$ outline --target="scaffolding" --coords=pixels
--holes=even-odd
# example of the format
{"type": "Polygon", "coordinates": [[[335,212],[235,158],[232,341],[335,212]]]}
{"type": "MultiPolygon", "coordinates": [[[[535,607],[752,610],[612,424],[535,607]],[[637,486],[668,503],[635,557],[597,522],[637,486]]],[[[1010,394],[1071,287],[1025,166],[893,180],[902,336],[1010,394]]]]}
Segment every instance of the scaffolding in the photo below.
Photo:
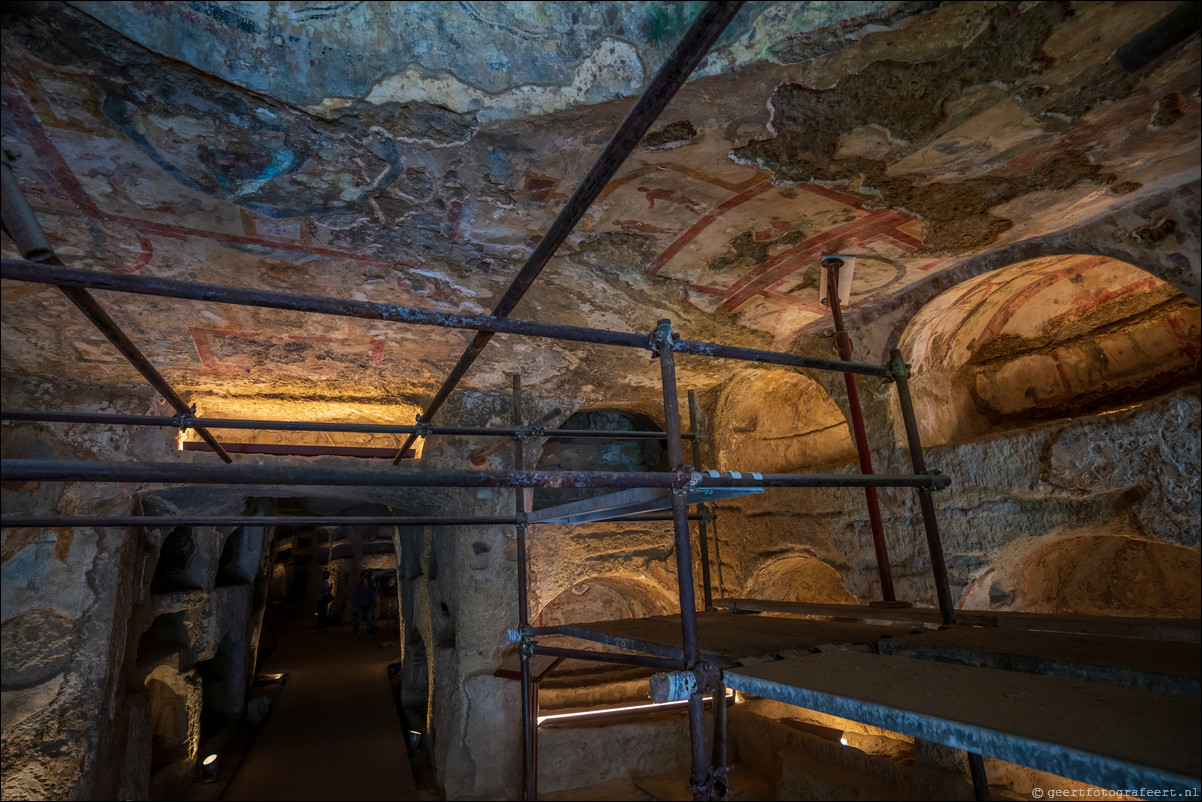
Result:
{"type": "MultiPolygon", "coordinates": [[[[896,675],[905,668],[923,689],[978,684],[987,669],[988,682],[1007,690],[1035,680],[1039,699],[1077,697],[1048,677],[934,662],[958,652],[968,664],[992,654],[1005,669],[1025,654],[1035,674],[1050,672],[1050,661],[1099,665],[1035,630],[1102,631],[1109,647],[1133,648],[1115,640],[1124,622],[996,614],[983,625],[980,613],[960,614],[954,609],[932,496],[950,480],[926,466],[908,385],[909,369],[896,349],[884,365],[853,362],[832,286],[841,360],[681,339],[665,318],[651,332],[627,332],[540,323],[508,317],[526,290],[737,11],[740,3],[709,3],[567,203],[491,315],[462,315],[422,308],[82,270],[64,266],[49,247],[6,162],[4,166],[4,225],[24,259],[3,261],[0,278],[58,286],[177,411],[170,417],[3,410],[3,420],[190,428],[227,464],[233,459],[209,429],[254,429],[404,434],[408,438],[392,459],[399,463],[417,437],[450,435],[506,438],[515,444],[512,469],[411,471],[275,466],[5,459],[0,470],[4,480],[249,485],[420,487],[513,487],[516,501],[513,516],[416,517],[412,516],[243,516],[3,517],[2,526],[93,527],[208,525],[513,525],[517,542],[517,627],[508,633],[520,660],[523,797],[537,798],[538,682],[564,658],[660,669],[686,690],[690,737],[689,789],[696,800],[727,797],[726,691],[728,687],[840,715],[967,750],[976,798],[989,798],[982,753],[1090,781],[1138,788],[1197,779],[1197,744],[1186,739],[1178,750],[1130,750],[1129,739],[1083,739],[1061,729],[1046,738],[1024,721],[999,737],[986,712],[966,723],[952,708],[903,699],[891,705],[890,694],[900,697],[896,675]],[[476,337],[414,425],[342,424],[198,417],[90,295],[97,290],[474,331],[476,337]],[[707,508],[691,514],[689,507],[734,494],[786,487],[865,488],[885,606],[794,605],[712,597],[707,508]],[[702,469],[696,401],[689,393],[690,431],[682,430],[675,355],[843,373],[847,380],[862,474],[723,472],[702,469]],[[649,351],[659,362],[665,426],[662,433],[547,429],[522,422],[520,378],[514,377],[511,427],[434,426],[431,419],[493,335],[498,333],[649,351]],[[672,520],[680,614],[650,619],[541,627],[530,622],[528,527],[549,520],[588,521],[672,520]],[[875,495],[877,487],[912,487],[917,494],[938,610],[893,606],[892,582],[875,495]],[[621,472],[529,470],[524,463],[524,440],[554,436],[664,439],[670,470],[621,472]],[[911,474],[879,475],[872,471],[855,393],[855,376],[887,382],[897,393],[912,466],[911,474]],[[604,488],[626,492],[534,513],[527,489],[534,488],[604,488]],[[565,635],[621,648],[620,653],[546,646],[538,638],[565,635]],[[971,639],[980,625],[1024,634],[1006,647],[971,639]],[[696,597],[691,521],[697,521],[702,611],[696,597]],[[869,645],[874,653],[804,654],[831,645],[869,645]],[[707,750],[703,700],[713,698],[713,734],[707,750]],[[759,618],[749,627],[747,613],[792,614],[806,618],[759,618]],[[943,643],[930,635],[959,632],[963,640],[943,643]],[[1037,745],[1050,743],[1055,759],[1046,759],[1037,745]],[[541,670],[533,669],[535,657],[552,661],[541,670]],[[683,442],[691,442],[691,464],[685,461],[683,442]],[[773,662],[747,667],[748,658],[773,662]]],[[[1196,640],[1196,630],[1161,621],[1153,651],[1172,665],[1167,675],[1131,659],[1111,667],[1122,677],[1160,675],[1188,701],[1141,706],[1139,692],[1114,709],[1171,722],[1183,733],[1198,731],[1196,668],[1172,645],[1196,640]]],[[[722,595],[721,562],[715,530],[713,558],[722,595]]]]}

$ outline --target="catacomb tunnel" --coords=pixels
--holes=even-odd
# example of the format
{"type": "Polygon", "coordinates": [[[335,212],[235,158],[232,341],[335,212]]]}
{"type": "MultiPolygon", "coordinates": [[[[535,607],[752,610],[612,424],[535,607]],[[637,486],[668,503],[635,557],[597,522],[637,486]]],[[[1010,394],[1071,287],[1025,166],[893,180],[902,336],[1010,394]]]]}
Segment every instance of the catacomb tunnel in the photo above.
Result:
{"type": "Polygon", "coordinates": [[[112,3],[48,0],[6,4],[2,25],[3,276],[0,386],[3,799],[781,799],[1196,798],[1201,780],[1202,264],[1198,2],[204,2],[112,3]]]}

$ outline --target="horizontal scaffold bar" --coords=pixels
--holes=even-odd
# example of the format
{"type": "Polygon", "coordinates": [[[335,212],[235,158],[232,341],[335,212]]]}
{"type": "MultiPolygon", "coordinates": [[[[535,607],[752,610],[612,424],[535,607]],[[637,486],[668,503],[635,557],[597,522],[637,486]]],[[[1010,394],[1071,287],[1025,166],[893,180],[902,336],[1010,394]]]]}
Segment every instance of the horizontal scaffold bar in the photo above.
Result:
{"type": "MultiPolygon", "coordinates": [[[[539,429],[535,427],[520,427],[506,428],[406,425],[210,418],[204,417],[180,416],[127,415],[106,413],[44,412],[24,410],[0,411],[0,420],[32,422],[154,426],[168,428],[194,428],[198,426],[220,429],[237,429],[275,431],[329,432],[383,434],[412,434],[425,435],[482,436],[635,439],[666,439],[667,433],[648,431],[539,429]]],[[[694,433],[682,433],[682,439],[694,439],[694,433]]]]}
{"type": "MultiPolygon", "coordinates": [[[[573,326],[538,323],[505,317],[482,315],[463,315],[425,308],[197,283],[145,276],[134,276],[47,265],[21,260],[3,260],[0,264],[0,278],[68,287],[79,287],[181,299],[280,309],[302,312],[547,338],[561,340],[655,350],[649,334],[621,332],[573,326]]],[[[887,366],[818,358],[697,341],[675,340],[670,344],[674,352],[712,357],[891,378],[892,374],[887,366]]]]}
{"type": "MultiPolygon", "coordinates": [[[[0,528],[105,528],[138,527],[149,528],[263,526],[288,527],[311,526],[336,527],[405,526],[497,525],[513,526],[524,523],[526,516],[430,517],[412,516],[330,516],[318,517],[296,516],[118,516],[96,517],[83,516],[63,517],[23,517],[7,516],[0,519],[0,528]]],[[[589,523],[616,523],[672,520],[671,513],[649,513],[641,515],[595,521],[589,523]]],[[[699,520],[706,516],[694,513],[689,519],[699,520]]]]}
{"type": "Polygon", "coordinates": [[[533,487],[556,488],[625,487],[708,488],[731,487],[912,487],[941,490],[950,481],[943,475],[770,474],[707,471],[653,472],[453,470],[410,471],[251,465],[218,466],[197,464],[54,460],[0,459],[0,477],[7,481],[58,481],[178,484],[385,486],[454,487],[533,487]]]}
{"type": "Polygon", "coordinates": [[[682,666],[681,661],[656,656],[625,653],[601,652],[595,651],[563,648],[533,644],[531,648],[532,654],[578,660],[610,663],[661,669],[667,671],[679,671],[682,666]]]}
{"type": "Polygon", "coordinates": [[[452,525],[513,525],[519,522],[514,516],[452,517],[392,516],[141,516],[129,516],[20,517],[6,516],[0,519],[0,528],[58,528],[62,527],[93,528],[137,527],[154,528],[166,528],[182,526],[197,527],[265,526],[288,527],[312,526],[337,527],[452,525]]]}

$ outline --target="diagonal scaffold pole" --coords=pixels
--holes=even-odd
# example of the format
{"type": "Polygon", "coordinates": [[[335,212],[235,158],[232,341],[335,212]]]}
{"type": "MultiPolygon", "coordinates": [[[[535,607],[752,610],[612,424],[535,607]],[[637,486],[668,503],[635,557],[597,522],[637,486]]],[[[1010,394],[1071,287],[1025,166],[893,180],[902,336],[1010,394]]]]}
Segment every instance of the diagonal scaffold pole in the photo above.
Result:
{"type": "MultiPolygon", "coordinates": [[[[524,800],[537,800],[537,732],[538,686],[532,675],[530,661],[534,653],[529,639],[524,638],[519,648],[521,674],[522,752],[522,787],[524,800]]],[[[519,629],[524,633],[528,631],[530,623],[528,575],[527,526],[523,519],[515,528],[517,551],[517,582],[519,629]]],[[[513,396],[511,420],[515,429],[522,427],[523,421],[520,403],[521,395],[520,373],[513,375],[513,396]]],[[[528,493],[525,488],[514,488],[515,515],[524,518],[528,493]]],[[[524,441],[515,437],[513,463],[515,471],[524,471],[524,441]]]]}
{"type": "MultiPolygon", "coordinates": [[[[425,308],[182,281],[149,276],[132,276],[51,265],[24,260],[0,260],[0,278],[66,287],[74,287],[263,308],[466,330],[491,332],[646,350],[652,349],[645,333],[625,332],[566,325],[540,323],[519,319],[486,315],[466,315],[425,308]]],[[[845,372],[885,379],[891,379],[888,366],[815,357],[699,341],[681,339],[672,341],[671,349],[676,353],[765,364],[845,372]]],[[[425,432],[425,423],[411,428],[417,433],[425,432]]],[[[692,437],[691,433],[681,433],[682,438],[692,437]]],[[[479,433],[497,434],[496,430],[479,433]]]]}
{"type": "MultiPolygon", "coordinates": [[[[867,510],[883,600],[888,603],[896,600],[889,555],[884,533],[878,495],[875,487],[864,487],[867,510]]],[[[828,282],[827,300],[831,309],[835,332],[836,346],[841,359],[851,362],[852,348],[850,337],[845,328],[839,297],[839,272],[844,263],[842,259],[832,257],[822,260],[821,269],[827,270],[828,282]]],[[[870,475],[874,472],[858,389],[854,373],[844,373],[853,435],[860,467],[863,474],[870,475]]]]}
{"type": "MultiPolygon", "coordinates": [[[[690,533],[686,488],[673,488],[674,539],[685,671],[693,672],[700,667],[700,652],[690,533]]],[[[684,459],[682,443],[679,437],[681,423],[674,357],[670,344],[673,336],[670,320],[660,320],[653,336],[660,361],[663,399],[669,463],[672,470],[683,471],[684,459]]],[[[689,787],[695,800],[711,800],[709,783],[711,768],[705,749],[703,686],[699,683],[689,695],[688,705],[691,754],[691,769],[689,787]]]]}
{"type": "MultiPolygon", "coordinates": [[[[60,286],[60,290],[97,328],[163,398],[181,415],[191,413],[191,408],[179,395],[85,288],[60,286]]],[[[2,217],[4,229],[13,240],[23,257],[32,262],[62,267],[62,263],[51,248],[6,159],[0,167],[2,174],[2,217]]],[[[231,463],[232,458],[210,432],[201,426],[195,431],[224,462],[231,463]]]]}
{"type": "MultiPolygon", "coordinates": [[[[638,144],[740,9],[743,3],[712,0],[699,13],[681,41],[615,132],[597,160],[579,184],[533,251],[492,312],[495,317],[508,317],[546,265],[638,144]]],[[[492,338],[493,333],[481,331],[474,338],[420,417],[420,422],[429,423],[492,338]]],[[[393,461],[398,463],[417,437],[412,434],[401,447],[393,461]]]]}

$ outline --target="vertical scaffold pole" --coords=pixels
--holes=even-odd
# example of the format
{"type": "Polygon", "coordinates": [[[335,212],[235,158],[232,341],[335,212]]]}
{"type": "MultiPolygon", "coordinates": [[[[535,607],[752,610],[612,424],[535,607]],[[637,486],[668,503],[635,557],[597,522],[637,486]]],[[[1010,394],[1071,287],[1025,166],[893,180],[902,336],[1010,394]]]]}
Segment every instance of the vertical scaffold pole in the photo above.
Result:
{"type": "MultiPolygon", "coordinates": [[[[951,597],[944,554],[930,489],[918,487],[917,492],[930,555],[933,578],[942,621],[945,626],[955,624],[954,606],[951,597]]],[[[897,390],[914,473],[926,474],[927,470],[908,384],[909,368],[904,362],[901,352],[895,348],[891,353],[890,368],[897,390]]]]}
{"type": "MultiPolygon", "coordinates": [[[[523,755],[522,781],[523,799],[529,801],[537,799],[537,687],[531,675],[530,658],[533,650],[527,634],[530,623],[527,567],[527,525],[520,522],[516,527],[519,625],[523,638],[519,648],[521,672],[521,688],[523,755]]],[[[520,404],[521,387],[520,376],[516,373],[513,377],[513,397],[512,420],[515,429],[522,426],[522,416],[520,404]]],[[[524,470],[524,443],[519,437],[514,440],[514,470],[524,470]]],[[[523,488],[515,488],[515,514],[521,517],[525,511],[527,491],[523,488]]]]}
{"type": "MultiPolygon", "coordinates": [[[[714,610],[712,599],[711,580],[706,524],[703,517],[698,523],[698,537],[704,610],[714,610]]],[[[689,418],[689,429],[693,436],[691,442],[693,470],[701,471],[701,464],[698,410],[694,390],[689,390],[687,394],[689,418]]]]}
{"type": "MultiPolygon", "coordinates": [[[[896,600],[889,557],[885,540],[876,487],[865,487],[864,491],[880,581],[883,600],[889,602],[896,600]]],[[[822,261],[822,269],[827,270],[827,296],[835,328],[836,345],[841,359],[849,362],[852,357],[852,347],[849,335],[845,329],[839,301],[839,272],[844,263],[843,259],[827,258],[822,261]]],[[[856,380],[852,373],[844,373],[852,426],[861,472],[866,475],[874,473],[856,380]]]]}
{"type": "MultiPolygon", "coordinates": [[[[699,664],[697,617],[688,516],[687,491],[674,487],[672,498],[676,557],[685,671],[693,671],[699,664]]],[[[669,461],[673,471],[684,469],[678,394],[672,346],[672,328],[670,320],[660,320],[653,335],[660,363],[669,461]]],[[[691,767],[690,786],[695,800],[710,799],[706,786],[709,769],[705,743],[703,689],[698,686],[690,695],[688,703],[691,747],[691,767]]]]}

